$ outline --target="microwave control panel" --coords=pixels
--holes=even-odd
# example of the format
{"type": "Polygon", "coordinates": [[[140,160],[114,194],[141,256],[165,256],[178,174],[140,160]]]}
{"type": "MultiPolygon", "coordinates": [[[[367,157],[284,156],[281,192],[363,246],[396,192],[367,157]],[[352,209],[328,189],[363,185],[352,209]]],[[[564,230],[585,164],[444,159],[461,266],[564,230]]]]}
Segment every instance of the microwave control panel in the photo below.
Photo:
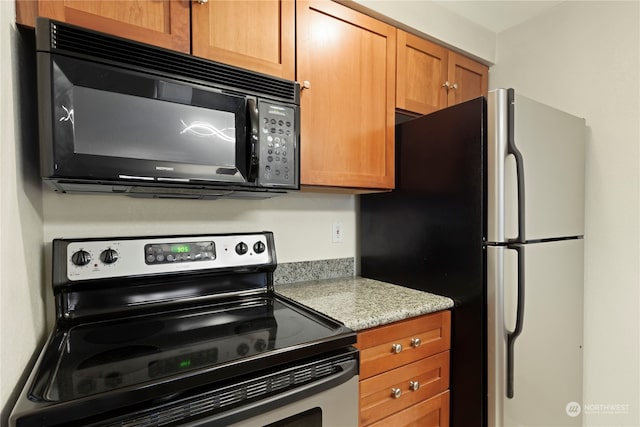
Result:
{"type": "Polygon", "coordinates": [[[289,187],[298,185],[298,175],[296,157],[298,135],[297,131],[295,110],[290,106],[263,101],[259,101],[258,105],[260,125],[259,148],[259,181],[261,185],[274,187],[285,186],[289,187]]]}

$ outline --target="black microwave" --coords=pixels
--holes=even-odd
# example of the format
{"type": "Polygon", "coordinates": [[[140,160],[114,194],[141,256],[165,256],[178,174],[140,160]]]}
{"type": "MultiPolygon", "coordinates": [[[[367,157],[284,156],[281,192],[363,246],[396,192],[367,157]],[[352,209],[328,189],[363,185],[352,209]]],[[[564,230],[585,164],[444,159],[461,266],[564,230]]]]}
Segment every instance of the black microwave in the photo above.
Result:
{"type": "Polygon", "coordinates": [[[112,36],[39,17],[36,28],[37,69],[41,175],[44,181],[59,192],[124,194],[141,197],[204,198],[231,197],[268,197],[299,189],[300,115],[300,87],[298,83],[112,36]]]}

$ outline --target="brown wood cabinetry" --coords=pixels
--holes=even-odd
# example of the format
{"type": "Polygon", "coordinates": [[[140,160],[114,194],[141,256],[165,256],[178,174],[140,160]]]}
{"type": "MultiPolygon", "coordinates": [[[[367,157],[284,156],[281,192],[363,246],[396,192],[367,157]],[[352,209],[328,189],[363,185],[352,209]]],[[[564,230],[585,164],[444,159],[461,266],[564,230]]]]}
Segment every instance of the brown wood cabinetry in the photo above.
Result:
{"type": "Polygon", "coordinates": [[[309,83],[301,97],[301,184],[309,186],[391,189],[394,185],[394,133],[396,28],[332,1],[297,0],[297,81],[309,83]]]}
{"type": "Polygon", "coordinates": [[[395,427],[410,426],[432,427],[439,426],[448,426],[449,414],[449,395],[450,333],[451,323],[449,310],[439,312],[363,331],[358,334],[357,346],[360,351],[360,426],[376,426],[391,425],[395,427]]]}
{"type": "Polygon", "coordinates": [[[194,2],[192,6],[192,50],[194,55],[291,80],[295,80],[295,0],[248,0],[211,0],[205,3],[194,2]]]}
{"type": "Polygon", "coordinates": [[[398,46],[396,108],[420,114],[426,114],[436,110],[487,94],[488,84],[488,67],[439,45],[423,39],[398,29],[398,46]]]}
{"type": "Polygon", "coordinates": [[[34,27],[36,16],[41,16],[142,42],[186,53],[190,53],[190,9],[188,0],[165,0],[159,1],[137,0],[105,0],[101,1],[91,0],[18,0],[16,4],[16,21],[21,24],[34,27]]]}
{"type": "Polygon", "coordinates": [[[305,188],[333,191],[364,192],[393,189],[395,182],[394,138],[395,108],[423,114],[487,93],[488,67],[443,47],[420,38],[336,2],[328,0],[211,0],[205,1],[169,0],[16,0],[18,23],[33,26],[38,15],[96,30],[291,80],[296,79],[305,85],[301,98],[301,183],[305,188]]]}
{"type": "Polygon", "coordinates": [[[295,0],[210,0],[206,2],[194,1],[190,8],[190,0],[17,0],[17,22],[25,25],[34,26],[36,16],[42,16],[130,39],[194,55],[291,80],[295,79],[295,0]]]}

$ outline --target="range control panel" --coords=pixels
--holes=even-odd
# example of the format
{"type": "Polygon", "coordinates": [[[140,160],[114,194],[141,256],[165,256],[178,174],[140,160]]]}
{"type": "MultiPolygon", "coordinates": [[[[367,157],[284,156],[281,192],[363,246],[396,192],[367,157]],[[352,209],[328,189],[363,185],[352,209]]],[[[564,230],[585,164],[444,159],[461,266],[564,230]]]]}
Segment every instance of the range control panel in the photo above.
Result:
{"type": "Polygon", "coordinates": [[[235,268],[274,263],[272,234],[268,232],[258,233],[229,235],[188,236],[161,238],[105,239],[68,240],[60,239],[54,242],[54,257],[65,256],[67,273],[67,278],[72,281],[179,272],[185,272],[206,269],[235,268]],[[63,250],[64,254],[56,253],[63,250]]]}

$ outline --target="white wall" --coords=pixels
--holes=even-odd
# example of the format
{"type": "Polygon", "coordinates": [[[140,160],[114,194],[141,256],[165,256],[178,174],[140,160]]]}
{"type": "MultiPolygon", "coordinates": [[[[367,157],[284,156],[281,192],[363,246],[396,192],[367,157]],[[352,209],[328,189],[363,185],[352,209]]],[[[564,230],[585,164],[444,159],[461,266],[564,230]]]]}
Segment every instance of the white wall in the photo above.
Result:
{"type": "Polygon", "coordinates": [[[58,194],[46,188],[44,192],[44,210],[45,214],[44,241],[48,242],[57,237],[107,237],[141,235],[153,235],[257,231],[266,230],[274,232],[278,262],[302,261],[354,257],[356,241],[354,196],[307,193],[292,193],[267,200],[178,200],[164,199],[152,200],[106,195],[78,195],[58,194]],[[331,239],[332,225],[334,221],[342,222],[344,230],[344,242],[334,244],[331,239]]]}
{"type": "Polygon", "coordinates": [[[25,111],[32,102],[18,103],[24,94],[18,84],[20,76],[16,71],[19,66],[16,53],[22,42],[14,24],[15,16],[13,1],[0,1],[0,82],[0,281],[0,407],[4,412],[6,403],[28,360],[44,336],[44,299],[42,283],[43,274],[42,265],[42,202],[39,179],[32,163],[34,159],[32,144],[34,140],[33,125],[22,126],[20,121],[29,119],[25,111]]]}
{"type": "Polygon", "coordinates": [[[588,130],[586,172],[587,176],[585,274],[584,421],[586,426],[640,426],[640,276],[639,272],[640,250],[640,173],[640,32],[640,2],[586,1],[569,1],[530,21],[498,34],[496,65],[490,71],[490,87],[514,87],[518,92],[586,119],[588,130]],[[595,407],[606,404],[623,405],[616,408],[595,407]]]}

